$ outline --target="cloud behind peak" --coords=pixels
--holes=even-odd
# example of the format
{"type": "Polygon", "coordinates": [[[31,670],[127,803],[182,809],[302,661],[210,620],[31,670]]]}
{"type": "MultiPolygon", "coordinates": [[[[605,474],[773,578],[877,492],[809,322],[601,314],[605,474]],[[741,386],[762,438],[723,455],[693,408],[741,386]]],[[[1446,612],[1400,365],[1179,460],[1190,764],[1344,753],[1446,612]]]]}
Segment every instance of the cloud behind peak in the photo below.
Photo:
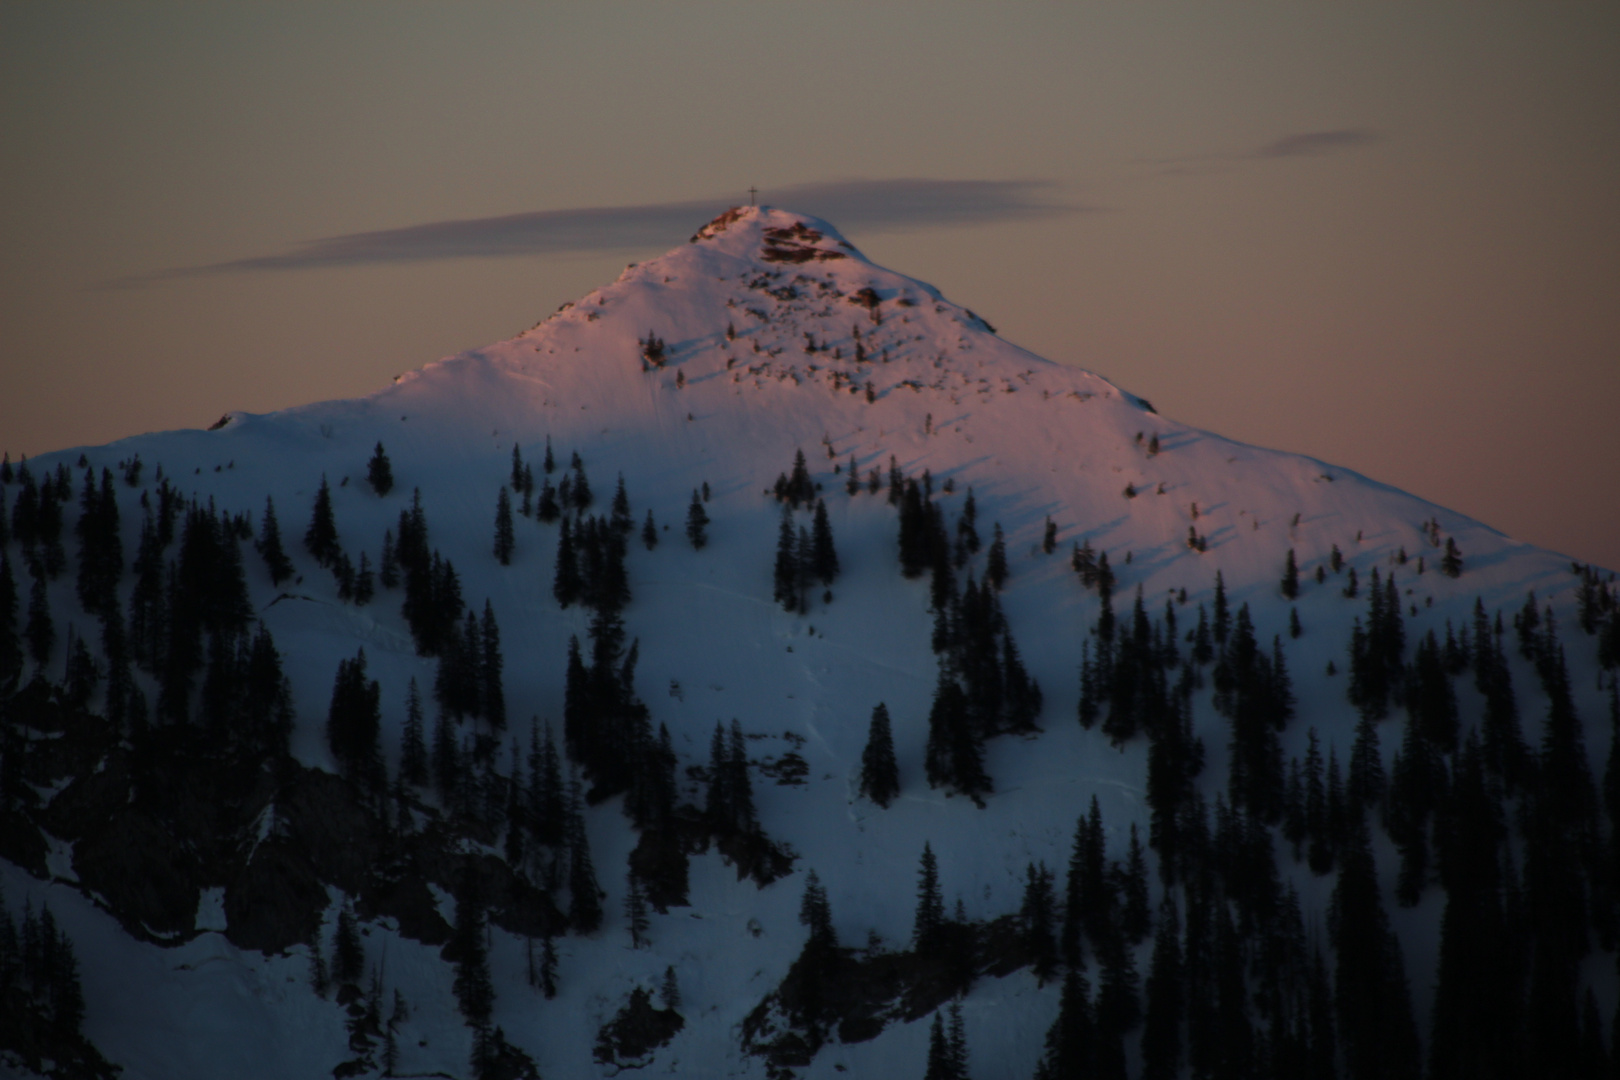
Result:
{"type": "MultiPolygon", "coordinates": [[[[717,198],[625,206],[544,210],[481,218],[443,220],[392,229],[346,234],[303,242],[284,252],[161,271],[114,283],[126,287],[175,279],[234,273],[413,263],[452,259],[505,257],[588,252],[659,250],[677,245],[697,227],[737,200],[717,198]]],[[[880,232],[933,227],[1035,219],[1093,209],[1046,200],[1053,183],[1035,180],[947,180],[912,178],[808,183],[760,191],[760,201],[825,218],[842,228],[880,232]]]]}

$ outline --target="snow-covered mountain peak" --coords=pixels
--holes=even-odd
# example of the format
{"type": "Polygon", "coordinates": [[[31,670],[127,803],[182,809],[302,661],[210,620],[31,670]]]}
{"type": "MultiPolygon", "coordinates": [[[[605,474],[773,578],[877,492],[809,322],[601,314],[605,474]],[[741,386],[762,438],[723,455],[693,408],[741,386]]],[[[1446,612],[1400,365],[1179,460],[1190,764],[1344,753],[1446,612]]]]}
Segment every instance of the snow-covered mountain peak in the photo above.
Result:
{"type": "Polygon", "coordinates": [[[792,262],[829,261],[851,256],[864,262],[864,258],[830,223],[818,218],[769,206],[737,206],[726,211],[699,229],[691,239],[692,243],[708,243],[744,257],[752,252],[765,262],[792,262]]]}
{"type": "MultiPolygon", "coordinates": [[[[429,364],[372,395],[45,455],[0,480],[1,547],[14,571],[13,675],[0,694],[0,782],[0,885],[13,913],[50,908],[84,959],[85,1034],[133,1077],[465,1074],[583,1076],[631,1068],[705,1075],[916,1076],[931,1044],[925,1015],[960,993],[976,1075],[1033,1075],[1066,990],[1036,972],[1039,889],[1086,838],[1099,881],[1141,881],[1125,900],[1179,897],[1189,949],[1211,940],[1209,895],[1149,882],[1130,862],[1190,859],[1163,828],[1209,837],[1205,809],[1250,806],[1262,873],[1232,867],[1233,816],[1216,809],[1216,853],[1197,880],[1228,879],[1247,955],[1330,925],[1332,837],[1266,809],[1249,776],[1299,777],[1384,758],[1408,802],[1428,774],[1399,771],[1394,720],[1369,743],[1361,721],[1376,688],[1392,716],[1446,679],[1439,726],[1523,723],[1534,741],[1541,716],[1578,716],[1599,759],[1619,626],[1612,581],[1410,495],[1308,457],[1241,444],[1165,417],[1100,376],[1033,356],[927,284],[872,263],[825,221],[771,207],[737,207],[518,336],[429,364]],[[248,656],[289,712],[269,767],[231,733],[266,710],[226,698],[248,656]],[[951,911],[952,949],[930,954],[913,874],[926,844],[951,911]],[[541,741],[548,727],[600,798],[561,812],[541,741]],[[1269,705],[1234,709],[1222,640],[1227,623],[1269,705]],[[880,801],[865,780],[881,707],[897,789],[880,801]],[[633,783],[666,786],[614,789],[606,740],[645,712],[628,745],[633,783]],[[338,736],[369,695],[374,771],[338,736]],[[240,634],[195,599],[222,581],[240,595],[240,634]],[[843,966],[814,983],[818,955],[843,966]]],[[[1422,901],[1395,912],[1420,1016],[1428,1014],[1441,891],[1377,833],[1379,873],[1422,901]]],[[[1097,952],[1103,996],[1133,985],[1151,952],[1140,927],[1129,946],[1097,952]]],[[[1293,978],[1253,997],[1257,1030],[1281,1030],[1316,986],[1293,978]]],[[[1072,890],[1060,904],[1074,928],[1092,911],[1072,890]]],[[[1435,749],[1441,781],[1467,757],[1435,749]]],[[[1177,994],[1211,1000],[1207,973],[1177,994]]],[[[1368,951],[1331,940],[1332,964],[1368,951]]]]}

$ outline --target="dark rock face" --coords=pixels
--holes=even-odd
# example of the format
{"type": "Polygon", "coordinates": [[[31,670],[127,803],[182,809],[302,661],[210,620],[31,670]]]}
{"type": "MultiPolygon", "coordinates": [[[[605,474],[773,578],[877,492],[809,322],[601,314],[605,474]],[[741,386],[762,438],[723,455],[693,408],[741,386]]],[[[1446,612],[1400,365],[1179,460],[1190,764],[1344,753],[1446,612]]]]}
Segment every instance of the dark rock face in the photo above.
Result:
{"type": "Polygon", "coordinates": [[[620,1068],[641,1068],[650,1063],[652,1052],[670,1041],[684,1026],[684,1019],[676,1010],[655,1008],[646,989],[638,987],[631,994],[614,1019],[599,1030],[593,1058],[600,1064],[614,1065],[620,1068]]]}
{"type": "Polygon", "coordinates": [[[743,1020],[743,1047],[764,1060],[769,1076],[791,1076],[791,1068],[808,1066],[821,1046],[832,1036],[847,1044],[875,1039],[892,1021],[912,1022],[925,1017],[984,975],[1004,977],[1031,962],[1019,919],[1009,914],[988,923],[952,924],[945,948],[929,952],[860,953],[848,948],[818,953],[808,946],[779,985],[743,1020]]]}
{"type": "Polygon", "coordinates": [[[630,869],[645,886],[647,902],[662,915],[670,906],[687,906],[689,868],[688,859],[679,836],[672,832],[662,835],[649,830],[643,832],[629,858],[630,869]]]}
{"type": "Polygon", "coordinates": [[[94,834],[78,841],[74,849],[73,867],[84,887],[102,900],[131,932],[143,938],[182,940],[194,931],[196,912],[204,874],[195,856],[163,823],[142,812],[132,810],[113,818],[94,834]]]}
{"type": "Polygon", "coordinates": [[[223,906],[227,921],[226,936],[237,946],[272,953],[284,952],[296,944],[313,940],[330,899],[309,859],[299,847],[287,838],[271,837],[256,847],[226,886],[223,906]]]}
{"type": "Polygon", "coordinates": [[[420,876],[413,874],[389,880],[374,880],[361,897],[356,911],[362,919],[392,918],[403,936],[430,945],[442,945],[450,939],[451,928],[439,911],[437,903],[425,880],[420,876]]]}
{"type": "Polygon", "coordinates": [[[322,879],[351,894],[360,894],[381,852],[380,825],[374,813],[363,804],[354,786],[342,778],[316,769],[301,769],[276,797],[276,812],[281,823],[322,879]]]}
{"type": "Polygon", "coordinates": [[[0,856],[39,878],[47,876],[47,864],[46,859],[49,847],[44,835],[28,816],[15,810],[0,813],[0,856]]]}
{"type": "Polygon", "coordinates": [[[102,828],[128,806],[131,783],[128,756],[120,752],[108,755],[99,771],[79,775],[46,806],[39,817],[44,828],[54,835],[66,838],[84,837],[102,828]]]}

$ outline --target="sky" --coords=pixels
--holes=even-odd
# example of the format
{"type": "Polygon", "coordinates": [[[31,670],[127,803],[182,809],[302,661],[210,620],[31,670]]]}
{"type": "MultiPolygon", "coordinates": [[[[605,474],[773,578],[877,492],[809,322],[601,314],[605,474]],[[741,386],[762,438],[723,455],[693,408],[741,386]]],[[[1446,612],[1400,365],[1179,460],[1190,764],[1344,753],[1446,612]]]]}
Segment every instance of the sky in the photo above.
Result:
{"type": "Polygon", "coordinates": [[[376,390],[401,371],[520,332],[640,259],[665,251],[756,186],[762,202],[826,216],[873,260],[934,284],[1034,353],[1098,371],[1179,421],[1352,468],[1579,560],[1620,570],[1620,4],[841,3],[343,4],[0,4],[0,450],[30,454],[376,390]]]}

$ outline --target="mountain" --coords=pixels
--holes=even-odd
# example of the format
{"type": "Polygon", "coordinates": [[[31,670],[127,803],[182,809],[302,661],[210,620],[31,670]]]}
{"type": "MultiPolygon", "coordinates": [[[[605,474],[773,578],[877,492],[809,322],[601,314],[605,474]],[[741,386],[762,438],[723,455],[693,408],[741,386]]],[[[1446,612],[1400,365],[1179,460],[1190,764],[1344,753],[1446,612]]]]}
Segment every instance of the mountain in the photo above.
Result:
{"type": "Polygon", "coordinates": [[[1175,1075],[1142,1036],[1213,1075],[1374,1075],[1467,1072],[1468,1054],[1586,1067],[1602,1053],[1616,992],[1612,802],[1599,801],[1620,644],[1613,578],[1347,470],[1190,429],[1096,375],[1034,357],[925,284],[871,264],[825,221],[767,208],[739,208],[516,337],[408,372],[376,394],[36,457],[1,486],[18,658],[0,657],[5,734],[0,770],[0,879],[10,920],[36,943],[5,947],[5,1059],[19,1075],[104,1076],[97,1053],[132,1077],[380,1075],[536,1075],[923,1075],[935,1019],[957,996],[971,1076],[1071,1075],[1075,1054],[1105,1075],[1175,1075]],[[862,760],[878,704],[889,715],[900,791],[885,808],[861,793],[862,760]],[[913,947],[924,844],[936,858],[941,918],[913,947]],[[404,782],[411,680],[419,690],[429,777],[404,782]],[[262,545],[269,499],[292,570],[278,582],[262,545]],[[544,783],[546,726],[582,798],[544,783]],[[836,550],[837,576],[816,558],[817,502],[836,550]],[[1051,871],[1054,962],[1045,940],[1040,864],[1051,871]],[[556,589],[564,527],[580,581],[556,589]],[[82,1025],[67,992],[66,951],[76,956],[82,1025]],[[1455,967],[1472,950],[1490,959],[1492,979],[1455,967]],[[1159,941],[1176,940],[1186,964],[1160,968],[1159,941]],[[555,951],[555,996],[537,986],[548,948],[555,951]],[[1060,959],[1081,954],[1089,1002],[1060,959]],[[499,506],[510,507],[511,551],[500,553],[499,506]],[[609,519],[621,478],[630,525],[609,519]],[[1186,1014],[1165,1024],[1171,984],[1186,1014]],[[1167,892],[1185,936],[1168,935],[1167,892]]]}

